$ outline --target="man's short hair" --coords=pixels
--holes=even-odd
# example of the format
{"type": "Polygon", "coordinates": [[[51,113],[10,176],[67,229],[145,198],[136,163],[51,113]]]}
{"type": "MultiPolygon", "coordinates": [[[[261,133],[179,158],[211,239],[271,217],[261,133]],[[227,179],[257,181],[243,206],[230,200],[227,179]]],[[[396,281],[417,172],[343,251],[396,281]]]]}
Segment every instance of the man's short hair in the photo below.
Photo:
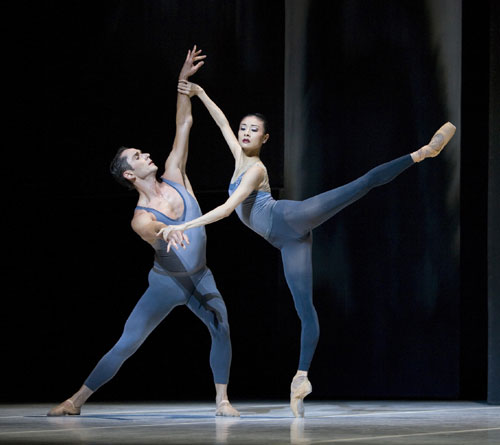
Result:
{"type": "Polygon", "coordinates": [[[128,163],[127,158],[122,153],[130,147],[121,146],[118,150],[113,159],[110,165],[110,171],[115,180],[120,184],[124,186],[129,189],[133,189],[135,188],[131,182],[123,176],[123,173],[128,170],[133,170],[132,166],[128,163]]]}

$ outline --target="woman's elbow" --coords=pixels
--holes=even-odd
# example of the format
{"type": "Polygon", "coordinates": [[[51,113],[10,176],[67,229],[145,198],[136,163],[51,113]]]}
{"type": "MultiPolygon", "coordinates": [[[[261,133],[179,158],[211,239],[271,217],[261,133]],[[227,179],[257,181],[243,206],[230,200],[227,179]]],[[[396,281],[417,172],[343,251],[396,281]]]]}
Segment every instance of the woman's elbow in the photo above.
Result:
{"type": "Polygon", "coordinates": [[[223,207],[222,212],[223,218],[226,218],[230,216],[234,209],[230,207],[223,207]]]}

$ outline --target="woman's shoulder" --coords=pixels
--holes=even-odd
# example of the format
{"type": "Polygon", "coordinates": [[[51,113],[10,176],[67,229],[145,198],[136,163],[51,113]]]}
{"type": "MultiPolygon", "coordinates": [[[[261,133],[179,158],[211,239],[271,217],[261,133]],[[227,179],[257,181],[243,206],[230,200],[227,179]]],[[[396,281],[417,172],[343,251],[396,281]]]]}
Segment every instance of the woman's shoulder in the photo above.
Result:
{"type": "Polygon", "coordinates": [[[270,192],[269,180],[266,166],[264,165],[262,161],[258,161],[251,166],[247,171],[252,170],[255,175],[255,180],[259,182],[257,186],[257,191],[263,191],[270,192]]]}
{"type": "Polygon", "coordinates": [[[266,172],[268,172],[267,171],[261,161],[256,161],[258,162],[248,163],[242,163],[238,165],[237,164],[233,173],[232,180],[231,182],[233,182],[239,178],[243,177],[246,174],[251,171],[254,171],[259,169],[259,167],[255,167],[256,165],[261,164],[260,169],[261,169],[266,172]]]}
{"type": "Polygon", "coordinates": [[[247,166],[247,167],[242,174],[244,175],[248,174],[252,174],[252,176],[257,176],[261,178],[267,177],[267,170],[265,166],[262,162],[263,161],[259,161],[247,166]]]}

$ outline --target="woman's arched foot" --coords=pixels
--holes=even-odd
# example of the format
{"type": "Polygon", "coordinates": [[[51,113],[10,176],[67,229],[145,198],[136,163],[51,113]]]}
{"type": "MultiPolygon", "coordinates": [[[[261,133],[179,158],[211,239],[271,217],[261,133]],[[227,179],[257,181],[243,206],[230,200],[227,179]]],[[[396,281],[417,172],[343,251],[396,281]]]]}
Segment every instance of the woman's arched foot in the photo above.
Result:
{"type": "Polygon", "coordinates": [[[76,415],[80,415],[81,411],[79,407],[75,407],[74,403],[69,399],[68,399],[57,406],[51,409],[47,414],[47,416],[55,416],[76,415]]]}
{"type": "Polygon", "coordinates": [[[217,404],[216,415],[216,416],[233,417],[240,417],[240,413],[233,407],[232,406],[228,400],[223,400],[217,404]]]}
{"type": "Polygon", "coordinates": [[[304,417],[304,412],[305,412],[303,400],[306,396],[312,392],[312,386],[310,382],[306,376],[296,376],[292,381],[291,386],[290,401],[290,405],[293,413],[295,417],[304,417]]]}
{"type": "Polygon", "coordinates": [[[454,125],[449,122],[447,122],[436,132],[429,143],[411,154],[414,162],[419,162],[427,158],[437,156],[447,144],[451,139],[455,133],[456,129],[454,125]]]}

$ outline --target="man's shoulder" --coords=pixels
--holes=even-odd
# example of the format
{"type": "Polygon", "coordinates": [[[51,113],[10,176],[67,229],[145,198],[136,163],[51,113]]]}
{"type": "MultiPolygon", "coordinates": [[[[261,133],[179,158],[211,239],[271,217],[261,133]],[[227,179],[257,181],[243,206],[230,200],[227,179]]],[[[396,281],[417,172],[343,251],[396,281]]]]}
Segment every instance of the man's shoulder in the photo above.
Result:
{"type": "Polygon", "coordinates": [[[143,224],[150,222],[150,221],[155,219],[151,212],[144,208],[137,208],[137,206],[134,210],[130,223],[134,231],[136,231],[141,228],[143,224]]]}
{"type": "Polygon", "coordinates": [[[172,183],[176,186],[180,186],[184,187],[184,185],[182,182],[182,178],[177,175],[169,175],[165,173],[160,177],[160,186],[163,188],[169,188],[171,182],[172,183]]]}
{"type": "Polygon", "coordinates": [[[178,194],[184,192],[191,195],[191,196],[196,197],[190,183],[187,177],[183,178],[174,178],[164,175],[161,178],[161,185],[162,189],[167,191],[167,193],[174,193],[178,194]]]}

